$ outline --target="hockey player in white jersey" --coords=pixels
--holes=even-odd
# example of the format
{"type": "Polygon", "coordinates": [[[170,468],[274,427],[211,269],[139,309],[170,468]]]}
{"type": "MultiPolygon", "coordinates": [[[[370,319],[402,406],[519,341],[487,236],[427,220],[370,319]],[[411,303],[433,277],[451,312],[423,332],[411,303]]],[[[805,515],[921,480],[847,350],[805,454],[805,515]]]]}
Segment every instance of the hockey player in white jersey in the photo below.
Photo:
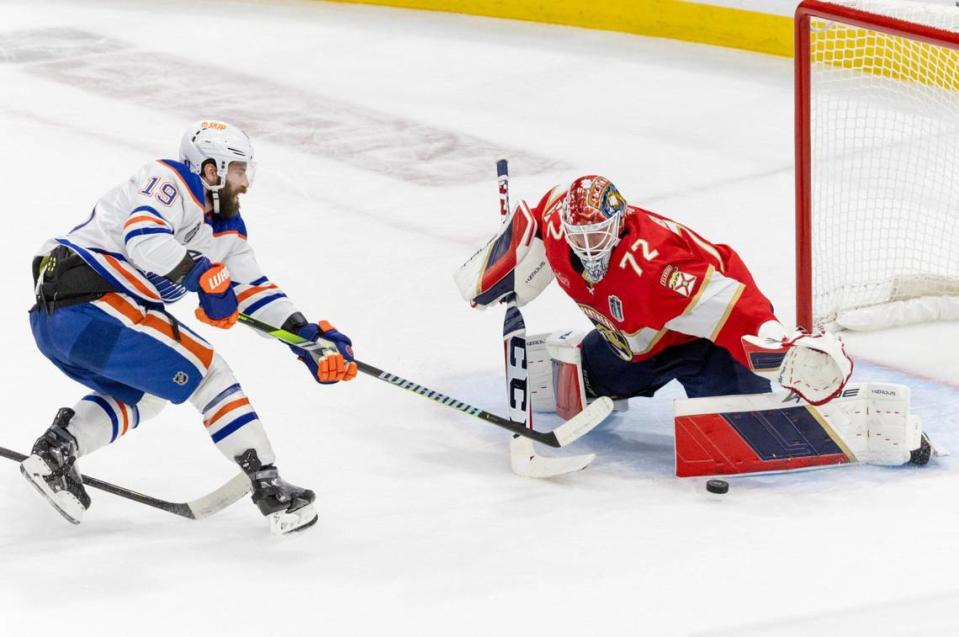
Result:
{"type": "Polygon", "coordinates": [[[197,319],[225,330],[235,324],[240,311],[313,340],[319,336],[336,344],[338,351],[319,354],[291,348],[318,382],[328,384],[356,377],[350,339],[325,321],[311,323],[261,271],[248,240],[238,198],[252,186],[255,169],[252,146],[245,132],[219,121],[201,121],[190,127],[182,137],[179,160],[159,160],[145,165],[127,181],[102,196],[84,222],[42,246],[33,266],[37,304],[30,311],[31,328],[40,351],[67,375],[93,390],[72,407],[61,409],[20,467],[26,478],[71,522],[79,523],[90,502],[77,469],[76,459],[119,439],[169,403],[189,402],[201,413],[202,422],[218,449],[250,477],[254,502],[278,534],[305,528],[316,522],[313,492],[284,482],[276,472],[274,452],[256,412],[228,366],[207,341],[175,319],[165,307],[190,292],[198,294],[197,319]]]}

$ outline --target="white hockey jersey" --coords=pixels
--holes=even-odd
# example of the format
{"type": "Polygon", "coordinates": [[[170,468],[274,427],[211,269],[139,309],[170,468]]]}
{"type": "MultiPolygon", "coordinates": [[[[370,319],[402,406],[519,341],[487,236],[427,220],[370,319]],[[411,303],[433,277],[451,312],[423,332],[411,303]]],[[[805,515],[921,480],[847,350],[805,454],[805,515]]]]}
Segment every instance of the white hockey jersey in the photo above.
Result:
{"type": "Polygon", "coordinates": [[[58,244],[69,248],[81,256],[85,262],[118,290],[148,304],[174,303],[188,291],[162,276],[174,270],[188,252],[205,256],[213,262],[224,263],[230,273],[241,311],[273,325],[281,325],[296,309],[283,292],[263,274],[247,241],[246,227],[239,213],[225,220],[205,211],[204,190],[199,177],[177,160],[158,160],[145,165],[126,182],[111,190],[98,200],[88,219],[64,235],[46,242],[39,254],[47,254],[58,244]]]}

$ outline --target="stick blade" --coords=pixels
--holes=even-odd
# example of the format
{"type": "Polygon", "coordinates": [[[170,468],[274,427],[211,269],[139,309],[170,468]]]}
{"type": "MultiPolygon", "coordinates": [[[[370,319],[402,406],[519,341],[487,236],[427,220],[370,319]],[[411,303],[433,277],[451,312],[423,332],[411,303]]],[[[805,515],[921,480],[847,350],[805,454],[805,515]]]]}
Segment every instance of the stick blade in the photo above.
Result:
{"type": "Polygon", "coordinates": [[[552,431],[560,447],[568,445],[593,429],[605,420],[613,410],[614,405],[610,397],[599,397],[582,411],[552,431]]]}
{"type": "Polygon", "coordinates": [[[524,477],[541,479],[555,477],[583,470],[596,458],[595,454],[590,454],[562,457],[541,456],[536,454],[531,440],[515,435],[510,444],[510,459],[513,472],[524,477]]]}
{"type": "Polygon", "coordinates": [[[190,513],[192,518],[198,520],[208,517],[230,506],[250,492],[251,486],[249,478],[244,473],[240,473],[214,491],[207,495],[187,503],[186,506],[190,513]]]}

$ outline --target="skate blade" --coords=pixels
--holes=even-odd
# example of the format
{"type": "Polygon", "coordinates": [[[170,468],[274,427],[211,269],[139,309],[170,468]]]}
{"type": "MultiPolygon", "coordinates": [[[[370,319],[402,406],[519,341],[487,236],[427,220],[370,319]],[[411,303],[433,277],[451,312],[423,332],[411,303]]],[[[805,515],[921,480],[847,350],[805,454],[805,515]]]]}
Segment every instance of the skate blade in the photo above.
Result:
{"type": "Polygon", "coordinates": [[[319,520],[312,503],[293,512],[282,511],[269,515],[271,533],[275,535],[285,535],[304,530],[314,525],[319,520]]]}
{"type": "Polygon", "coordinates": [[[39,458],[35,456],[30,456],[20,464],[20,469],[23,476],[65,519],[75,525],[81,524],[84,508],[78,499],[67,491],[54,492],[47,484],[43,476],[50,474],[49,467],[39,458]]]}

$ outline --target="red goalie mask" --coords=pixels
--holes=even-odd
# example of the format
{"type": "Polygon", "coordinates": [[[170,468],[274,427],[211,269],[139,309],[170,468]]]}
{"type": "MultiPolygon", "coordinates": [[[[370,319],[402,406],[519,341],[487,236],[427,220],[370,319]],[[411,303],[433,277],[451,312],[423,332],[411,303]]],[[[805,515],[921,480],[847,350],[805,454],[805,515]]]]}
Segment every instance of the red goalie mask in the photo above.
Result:
{"type": "Polygon", "coordinates": [[[592,284],[605,277],[612,250],[619,241],[619,229],[628,204],[612,183],[604,177],[593,175],[577,178],[570,186],[563,204],[561,220],[567,242],[585,268],[584,275],[592,284]]]}

